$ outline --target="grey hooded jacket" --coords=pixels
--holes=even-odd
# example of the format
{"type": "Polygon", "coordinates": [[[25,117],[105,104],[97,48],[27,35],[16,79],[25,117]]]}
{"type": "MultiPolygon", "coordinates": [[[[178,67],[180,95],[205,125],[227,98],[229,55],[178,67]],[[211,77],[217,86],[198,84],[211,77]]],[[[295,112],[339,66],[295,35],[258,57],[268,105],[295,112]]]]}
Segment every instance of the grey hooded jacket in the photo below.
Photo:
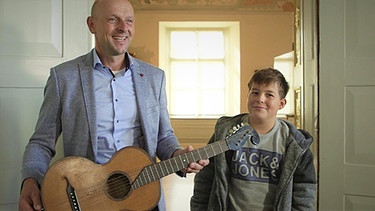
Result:
{"type": "MultiPolygon", "coordinates": [[[[286,143],[286,149],[276,195],[276,199],[274,203],[274,210],[314,210],[316,190],[316,178],[312,152],[309,148],[313,140],[311,136],[308,132],[298,129],[291,124],[285,121],[289,127],[290,135],[286,143]]],[[[219,211],[223,211],[227,210],[228,204],[228,192],[229,172],[228,163],[226,158],[231,156],[232,151],[228,151],[210,159],[210,164],[201,170],[195,177],[194,191],[190,202],[192,211],[201,211],[206,210],[219,211]]],[[[219,140],[223,140],[228,133],[227,132],[234,126],[241,123],[243,117],[248,114],[242,114],[232,117],[222,117],[217,121],[214,134],[209,141],[209,143],[219,140]]],[[[248,200],[256,200],[250,196],[248,200]]]]}

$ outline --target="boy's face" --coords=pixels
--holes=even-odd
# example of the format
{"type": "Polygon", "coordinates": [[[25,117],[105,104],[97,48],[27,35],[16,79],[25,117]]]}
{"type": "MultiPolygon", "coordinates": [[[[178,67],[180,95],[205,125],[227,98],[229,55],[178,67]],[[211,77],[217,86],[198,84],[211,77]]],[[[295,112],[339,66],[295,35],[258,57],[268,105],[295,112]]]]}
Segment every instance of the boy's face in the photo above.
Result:
{"type": "Polygon", "coordinates": [[[286,104],[286,98],[280,99],[278,83],[274,82],[267,85],[263,84],[259,84],[253,83],[251,89],[248,94],[247,102],[248,110],[250,117],[253,122],[275,121],[278,110],[282,109],[286,104]]]}

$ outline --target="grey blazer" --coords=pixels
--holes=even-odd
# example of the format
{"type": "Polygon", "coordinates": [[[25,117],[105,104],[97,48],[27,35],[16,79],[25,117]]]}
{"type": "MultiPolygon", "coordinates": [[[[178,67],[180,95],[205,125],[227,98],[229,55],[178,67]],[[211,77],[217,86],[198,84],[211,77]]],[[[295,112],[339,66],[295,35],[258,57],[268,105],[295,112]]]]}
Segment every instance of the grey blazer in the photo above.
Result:
{"type": "MultiPolygon", "coordinates": [[[[96,130],[96,124],[95,97],[93,85],[93,50],[87,54],[52,68],[44,90],[44,100],[42,104],[34,133],[30,139],[24,153],[22,172],[22,180],[33,176],[41,185],[43,177],[49,166],[51,159],[55,154],[55,144],[59,136],[62,135],[64,150],[64,156],[79,156],[94,160],[93,144],[97,137],[96,130]]],[[[163,71],[158,68],[134,58],[131,58],[133,62],[133,77],[138,108],[145,141],[142,147],[147,151],[155,163],[157,157],[162,160],[170,158],[175,150],[181,148],[175,136],[170,124],[169,115],[167,109],[167,103],[165,87],[165,75],[163,71]]],[[[164,205],[159,203],[159,209],[162,210],[164,205]]]]}

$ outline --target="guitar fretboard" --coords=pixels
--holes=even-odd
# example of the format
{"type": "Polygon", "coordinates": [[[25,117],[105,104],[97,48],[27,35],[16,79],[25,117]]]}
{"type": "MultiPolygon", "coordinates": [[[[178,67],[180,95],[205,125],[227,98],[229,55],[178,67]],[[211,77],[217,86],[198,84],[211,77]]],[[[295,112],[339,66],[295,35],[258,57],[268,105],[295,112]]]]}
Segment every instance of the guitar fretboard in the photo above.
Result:
{"type": "Polygon", "coordinates": [[[217,141],[202,148],[197,149],[174,157],[157,163],[146,166],[141,172],[132,185],[130,189],[135,189],[140,187],[144,185],[160,179],[168,175],[176,172],[182,169],[187,167],[189,163],[210,158],[216,155],[223,153],[229,149],[225,140],[220,140],[222,141],[217,141]]]}

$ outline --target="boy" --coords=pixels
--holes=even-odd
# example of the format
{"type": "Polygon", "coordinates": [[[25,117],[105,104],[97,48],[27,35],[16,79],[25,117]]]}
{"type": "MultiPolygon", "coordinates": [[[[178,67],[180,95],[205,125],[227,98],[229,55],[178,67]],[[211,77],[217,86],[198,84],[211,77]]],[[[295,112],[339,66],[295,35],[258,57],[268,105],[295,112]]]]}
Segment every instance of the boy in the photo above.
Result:
{"type": "Polygon", "coordinates": [[[316,186],[315,168],[313,162],[313,156],[309,147],[314,139],[305,131],[299,130],[288,122],[277,118],[277,111],[283,108],[287,103],[285,97],[290,87],[284,77],[278,70],[269,68],[256,71],[248,84],[249,91],[247,101],[248,113],[242,114],[232,117],[222,117],[217,121],[214,133],[208,143],[224,139],[231,127],[240,123],[247,123],[258,133],[248,140],[240,150],[226,152],[210,159],[210,164],[198,173],[195,177],[194,191],[191,201],[191,210],[271,210],[314,210],[316,186]]]}

